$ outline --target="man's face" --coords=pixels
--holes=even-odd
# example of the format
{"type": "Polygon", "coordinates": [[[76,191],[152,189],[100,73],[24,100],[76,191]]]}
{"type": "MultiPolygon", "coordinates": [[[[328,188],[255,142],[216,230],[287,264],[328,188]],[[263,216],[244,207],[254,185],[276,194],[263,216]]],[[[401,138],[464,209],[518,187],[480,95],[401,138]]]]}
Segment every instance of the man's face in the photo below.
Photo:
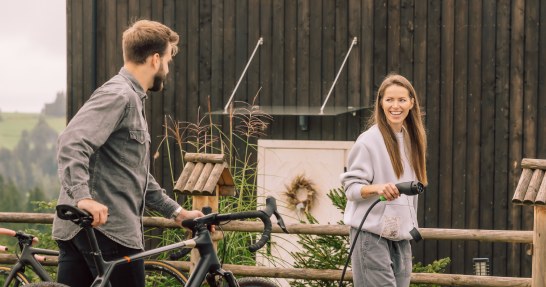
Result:
{"type": "Polygon", "coordinates": [[[169,45],[165,54],[160,60],[160,66],[158,72],[154,75],[152,87],[148,89],[155,92],[160,91],[164,89],[164,83],[167,77],[167,75],[169,71],[169,64],[172,60],[172,46],[169,45]]]}

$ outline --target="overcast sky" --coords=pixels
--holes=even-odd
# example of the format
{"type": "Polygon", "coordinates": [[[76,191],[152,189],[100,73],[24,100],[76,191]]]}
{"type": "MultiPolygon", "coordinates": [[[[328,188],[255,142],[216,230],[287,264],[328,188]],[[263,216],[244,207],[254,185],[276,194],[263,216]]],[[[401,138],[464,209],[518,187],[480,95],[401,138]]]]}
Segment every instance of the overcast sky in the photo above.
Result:
{"type": "Polygon", "coordinates": [[[0,0],[0,111],[40,112],[44,104],[54,101],[57,91],[66,91],[66,0],[0,0]]]}

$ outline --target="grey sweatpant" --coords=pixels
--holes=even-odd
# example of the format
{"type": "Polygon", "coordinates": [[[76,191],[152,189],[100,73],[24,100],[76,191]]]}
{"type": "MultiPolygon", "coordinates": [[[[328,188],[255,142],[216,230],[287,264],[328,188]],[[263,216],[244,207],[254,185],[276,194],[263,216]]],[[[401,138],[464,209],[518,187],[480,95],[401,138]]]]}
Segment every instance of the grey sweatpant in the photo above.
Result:
{"type": "MultiPolygon", "coordinates": [[[[352,263],[353,282],[355,287],[406,287],[410,285],[410,278],[412,270],[412,256],[410,243],[408,240],[394,241],[379,237],[378,235],[364,231],[360,231],[351,259],[352,263]]],[[[351,244],[358,230],[351,228],[350,232],[351,244]]]]}

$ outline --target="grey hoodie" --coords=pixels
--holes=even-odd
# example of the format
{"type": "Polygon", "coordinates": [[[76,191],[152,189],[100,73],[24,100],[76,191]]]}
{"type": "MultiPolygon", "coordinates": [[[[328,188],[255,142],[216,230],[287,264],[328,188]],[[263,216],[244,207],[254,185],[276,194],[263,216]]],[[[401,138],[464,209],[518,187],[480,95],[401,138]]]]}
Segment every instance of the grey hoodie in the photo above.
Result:
{"type": "MultiPolygon", "coordinates": [[[[366,212],[373,202],[377,200],[378,196],[362,199],[360,192],[363,185],[394,183],[417,180],[407,156],[407,148],[404,142],[404,131],[396,135],[400,148],[404,171],[400,178],[396,177],[381,133],[378,127],[375,125],[360,135],[351,150],[348,157],[348,170],[340,176],[348,200],[344,215],[344,223],[353,227],[358,228],[366,212]]],[[[417,204],[417,196],[410,196],[402,195],[395,200],[388,202],[380,202],[371,211],[362,229],[394,241],[413,239],[408,231],[418,227],[416,216],[417,204]]]]}

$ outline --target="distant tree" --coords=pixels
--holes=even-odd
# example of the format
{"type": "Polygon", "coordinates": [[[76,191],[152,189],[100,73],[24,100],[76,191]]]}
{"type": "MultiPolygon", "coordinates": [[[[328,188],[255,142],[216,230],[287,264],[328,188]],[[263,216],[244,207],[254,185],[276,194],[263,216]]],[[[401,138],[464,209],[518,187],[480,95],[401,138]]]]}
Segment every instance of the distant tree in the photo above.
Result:
{"type": "Polygon", "coordinates": [[[60,117],[66,115],[66,96],[64,92],[65,91],[59,91],[57,93],[55,101],[52,103],[45,103],[44,108],[43,107],[42,112],[44,115],[60,117]]]}
{"type": "Polygon", "coordinates": [[[0,122],[4,120],[3,119],[1,108],[0,111],[0,122]]]}
{"type": "Polygon", "coordinates": [[[15,211],[21,211],[22,206],[24,205],[23,198],[23,194],[19,192],[13,182],[6,180],[0,175],[0,210],[8,212],[15,211]]]}

